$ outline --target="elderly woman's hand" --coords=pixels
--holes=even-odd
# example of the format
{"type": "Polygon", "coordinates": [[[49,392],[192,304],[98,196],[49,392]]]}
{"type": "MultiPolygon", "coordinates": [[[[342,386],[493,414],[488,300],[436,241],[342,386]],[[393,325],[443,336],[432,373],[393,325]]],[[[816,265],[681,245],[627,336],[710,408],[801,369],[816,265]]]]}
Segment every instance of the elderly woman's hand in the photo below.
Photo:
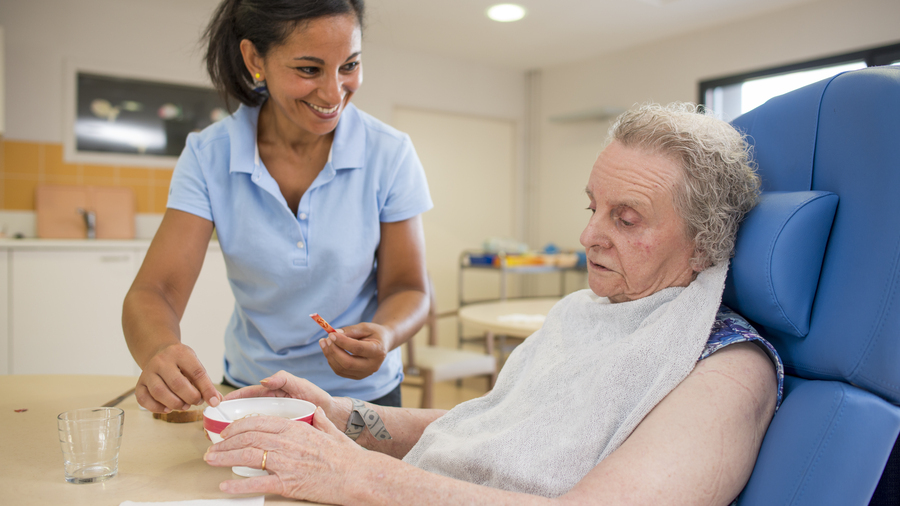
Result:
{"type": "Polygon", "coordinates": [[[218,467],[243,466],[260,469],[265,455],[265,468],[270,474],[266,476],[224,481],[219,485],[222,491],[235,494],[252,493],[273,493],[288,497],[332,504],[341,503],[346,477],[353,476],[353,470],[369,453],[357,445],[332,424],[320,407],[315,412],[312,425],[276,417],[259,416],[237,420],[220,433],[225,440],[210,447],[204,457],[208,464],[218,467]]]}
{"type": "Polygon", "coordinates": [[[334,398],[325,391],[307,380],[295,376],[283,370],[260,381],[260,385],[249,386],[232,392],[225,396],[225,400],[258,397],[287,397],[305,400],[314,404],[322,409],[329,420],[338,425],[346,424],[349,417],[352,402],[346,398],[334,398]]]}

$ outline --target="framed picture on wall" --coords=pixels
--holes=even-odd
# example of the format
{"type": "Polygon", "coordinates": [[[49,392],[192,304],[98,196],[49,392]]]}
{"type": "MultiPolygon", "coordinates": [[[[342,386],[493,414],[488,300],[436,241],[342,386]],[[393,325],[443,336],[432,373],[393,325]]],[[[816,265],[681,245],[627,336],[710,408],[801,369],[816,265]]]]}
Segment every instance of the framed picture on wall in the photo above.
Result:
{"type": "Polygon", "coordinates": [[[119,75],[73,67],[69,68],[66,111],[67,118],[64,135],[65,157],[69,163],[94,163],[120,165],[173,166],[184,148],[187,136],[190,132],[198,132],[207,126],[228,116],[230,112],[217,92],[208,86],[169,82],[130,75],[119,75]]]}

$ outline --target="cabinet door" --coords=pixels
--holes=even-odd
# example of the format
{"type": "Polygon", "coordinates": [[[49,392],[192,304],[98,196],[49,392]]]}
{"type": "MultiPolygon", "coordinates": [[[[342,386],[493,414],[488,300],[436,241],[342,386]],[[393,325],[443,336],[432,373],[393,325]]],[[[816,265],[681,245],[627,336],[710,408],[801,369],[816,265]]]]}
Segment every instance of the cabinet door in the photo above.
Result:
{"type": "Polygon", "coordinates": [[[9,271],[8,266],[8,258],[9,252],[5,249],[0,249],[0,374],[9,374],[9,312],[8,298],[9,290],[8,275],[9,271]]]}
{"type": "Polygon", "coordinates": [[[135,375],[138,370],[127,348],[121,326],[121,311],[124,297],[135,275],[135,252],[130,250],[101,251],[79,250],[18,250],[11,253],[11,374],[90,374],[135,375]]]}
{"type": "Polygon", "coordinates": [[[227,278],[226,265],[220,247],[214,242],[209,248],[200,274],[192,292],[180,324],[182,341],[194,350],[213,382],[218,383],[222,380],[224,368],[224,333],[233,311],[235,301],[227,278]]]}

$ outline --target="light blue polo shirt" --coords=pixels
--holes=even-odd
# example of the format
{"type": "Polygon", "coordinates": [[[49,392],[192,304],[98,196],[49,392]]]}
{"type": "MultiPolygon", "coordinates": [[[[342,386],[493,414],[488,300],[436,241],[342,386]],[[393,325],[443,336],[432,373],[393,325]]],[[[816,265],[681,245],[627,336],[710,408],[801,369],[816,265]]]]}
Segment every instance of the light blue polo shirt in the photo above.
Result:
{"type": "Polygon", "coordinates": [[[296,215],[291,212],[277,184],[259,158],[256,137],[259,108],[242,106],[231,116],[189,137],[174,171],[167,206],[214,222],[227,267],[227,275],[237,303],[225,335],[224,371],[228,380],[238,385],[250,385],[282,369],[309,380],[334,395],[372,400],[389,393],[403,378],[400,348],[391,351],[378,372],[362,380],[342,379],[331,370],[317,342],[327,334],[308,316],[315,311],[337,328],[371,320],[377,307],[375,255],[380,241],[380,222],[397,222],[417,216],[432,207],[424,171],[408,136],[349,105],[343,112],[336,129],[330,159],[302,197],[296,215]]]}

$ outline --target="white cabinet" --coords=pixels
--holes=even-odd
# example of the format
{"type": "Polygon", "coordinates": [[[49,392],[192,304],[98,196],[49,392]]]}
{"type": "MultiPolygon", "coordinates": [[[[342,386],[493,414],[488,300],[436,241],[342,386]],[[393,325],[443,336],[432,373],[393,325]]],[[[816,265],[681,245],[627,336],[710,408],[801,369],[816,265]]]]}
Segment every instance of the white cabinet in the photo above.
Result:
{"type": "MultiPolygon", "coordinates": [[[[42,241],[2,241],[0,245],[0,374],[86,374],[139,375],[140,370],[127,349],[121,325],[122,303],[146,252],[148,241],[105,246],[101,244],[87,245],[83,242],[42,241]]],[[[217,243],[212,243],[181,323],[183,341],[194,349],[216,383],[222,379],[224,346],[223,335],[234,305],[234,300],[227,280],[224,259],[217,243]]]]}
{"type": "Polygon", "coordinates": [[[11,315],[13,344],[9,372],[13,374],[100,374],[133,375],[138,372],[126,346],[120,323],[122,302],[135,274],[135,252],[126,250],[103,251],[83,250],[13,250],[11,257],[11,315]]]}
{"type": "Polygon", "coordinates": [[[222,380],[224,371],[224,333],[234,308],[234,299],[227,277],[225,261],[218,245],[211,245],[207,253],[203,267],[193,290],[180,325],[182,342],[194,350],[213,382],[217,383],[222,380]]]}
{"type": "Polygon", "coordinates": [[[9,335],[10,326],[8,297],[9,289],[8,276],[9,278],[8,255],[8,250],[0,249],[0,374],[9,374],[9,350],[10,346],[9,335]]]}

